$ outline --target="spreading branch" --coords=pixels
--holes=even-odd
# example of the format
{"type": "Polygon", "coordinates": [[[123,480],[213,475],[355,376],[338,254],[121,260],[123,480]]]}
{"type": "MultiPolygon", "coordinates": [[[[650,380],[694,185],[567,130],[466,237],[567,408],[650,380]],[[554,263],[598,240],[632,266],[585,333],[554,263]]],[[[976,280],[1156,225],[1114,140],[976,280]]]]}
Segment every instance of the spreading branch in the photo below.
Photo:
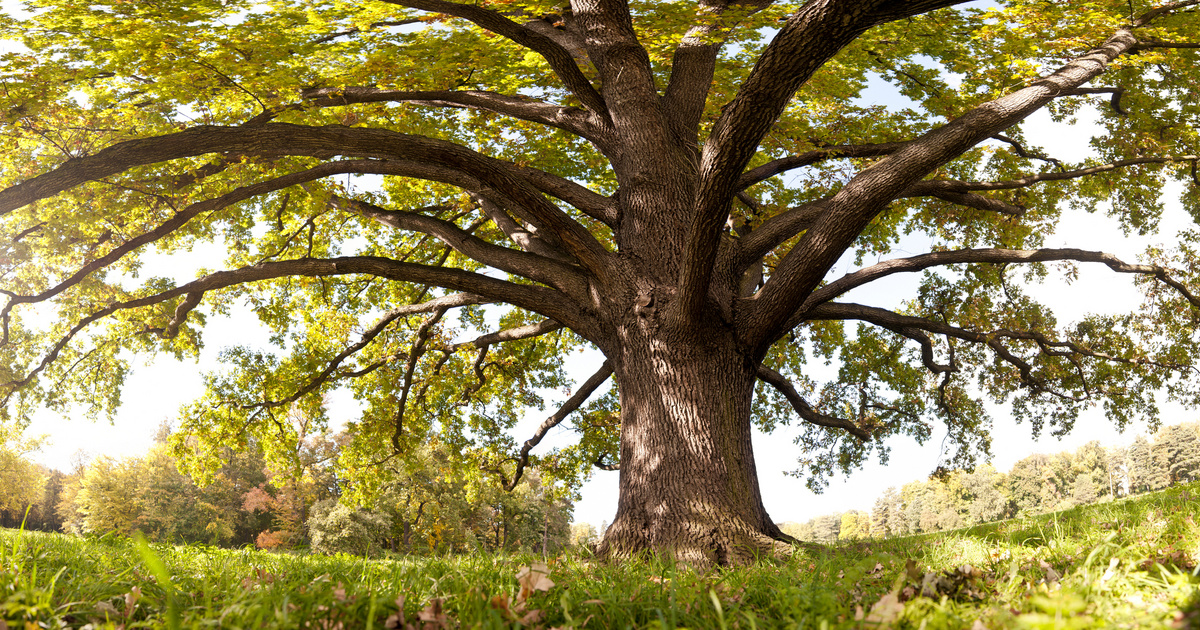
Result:
{"type": "Polygon", "coordinates": [[[756,377],[772,386],[784,396],[802,419],[811,424],[825,427],[842,429],[861,440],[867,441],[872,438],[871,433],[849,420],[820,413],[813,409],[809,404],[797,391],[790,381],[780,373],[765,366],[759,366],[756,377]]]}
{"type": "Polygon", "coordinates": [[[851,179],[828,203],[829,208],[785,256],[750,308],[746,309],[739,327],[750,332],[746,341],[763,352],[784,332],[796,309],[818,285],[836,261],[881,210],[928,174],[974,146],[1017,123],[1067,90],[1075,89],[1104,72],[1110,62],[1128,51],[1137,40],[1129,29],[1120,28],[1101,46],[1080,56],[1028,86],[978,106],[952,121],[925,134],[851,179]]]}
{"type": "Polygon", "coordinates": [[[491,300],[507,302],[569,324],[576,332],[595,331],[595,326],[585,314],[555,290],[536,286],[520,285],[457,269],[435,267],[375,257],[345,257],[330,259],[301,259],[263,263],[250,267],[213,273],[175,288],[142,297],[114,303],[83,318],[55,343],[39,364],[22,377],[0,385],[8,390],[2,404],[6,404],[12,393],[31,382],[35,377],[53,363],[70,341],[94,322],[118,312],[146,307],[182,296],[195,295],[243,284],[291,276],[320,277],[355,274],[370,275],[399,281],[424,283],[484,296],[491,300]]]}
{"type": "Polygon", "coordinates": [[[608,130],[596,124],[595,115],[578,108],[556,105],[524,96],[516,96],[487,91],[465,90],[411,91],[353,86],[349,87],[322,87],[303,90],[300,96],[314,106],[323,107],[341,106],[364,103],[378,103],[399,102],[432,107],[466,108],[487,111],[556,128],[584,138],[601,147],[611,146],[608,130]]]}
{"type": "Polygon", "coordinates": [[[870,27],[955,4],[957,0],[874,0],[862,2],[808,2],[788,18],[762,54],[734,98],[723,110],[704,145],[700,163],[700,184],[685,242],[678,285],[679,294],[674,307],[676,320],[682,323],[696,320],[704,309],[719,247],[721,232],[742,174],[763,138],[779,117],[797,89],[831,58],[870,27]]]}
{"type": "Polygon", "coordinates": [[[1043,262],[1066,261],[1101,263],[1116,272],[1152,276],[1174,289],[1195,307],[1200,309],[1200,298],[1179,281],[1171,277],[1167,269],[1156,265],[1129,264],[1109,253],[1069,248],[1050,248],[1035,250],[1017,250],[992,248],[934,252],[912,257],[884,261],[843,276],[813,292],[798,311],[793,321],[797,324],[803,319],[807,319],[811,310],[821,304],[831,301],[853,289],[896,273],[912,273],[939,266],[974,263],[993,264],[1022,264],[1043,262]]]}
{"type": "Polygon", "coordinates": [[[542,440],[549,431],[563,422],[569,414],[579,408],[595,391],[601,385],[613,375],[613,369],[609,361],[605,361],[599,370],[586,380],[582,386],[552,415],[541,423],[532,437],[524,442],[517,458],[516,466],[511,480],[501,479],[506,491],[512,491],[520,480],[528,463],[529,454],[542,440]]]}
{"type": "Polygon", "coordinates": [[[551,38],[511,20],[497,12],[474,5],[462,4],[445,0],[383,0],[389,3],[419,10],[443,14],[467,20],[484,29],[504,37],[541,55],[566,87],[579,99],[583,106],[602,119],[608,119],[607,108],[602,97],[580,69],[571,53],[551,38]]]}
{"type": "Polygon", "coordinates": [[[487,156],[454,143],[380,129],[333,126],[313,127],[283,123],[269,123],[250,128],[207,126],[198,126],[173,134],[121,142],[89,156],[69,160],[54,170],[25,181],[0,192],[0,216],[40,199],[44,199],[89,181],[103,178],[139,166],[211,153],[231,152],[276,154],[303,155],[327,158],[337,155],[368,158],[391,157],[427,163],[433,167],[463,172],[487,186],[498,190],[521,206],[538,226],[555,234],[574,257],[599,279],[609,276],[607,251],[587,230],[546,199],[537,188],[528,184],[521,169],[508,162],[487,156]]]}

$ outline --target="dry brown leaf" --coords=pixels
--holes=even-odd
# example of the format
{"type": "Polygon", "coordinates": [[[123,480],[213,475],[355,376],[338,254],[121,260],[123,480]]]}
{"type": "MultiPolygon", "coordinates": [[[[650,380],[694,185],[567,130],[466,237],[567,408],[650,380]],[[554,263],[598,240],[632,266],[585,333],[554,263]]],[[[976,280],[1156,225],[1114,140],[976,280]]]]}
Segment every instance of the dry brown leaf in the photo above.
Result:
{"type": "Polygon", "coordinates": [[[545,616],[544,612],[539,609],[535,609],[528,612],[521,618],[520,622],[525,625],[530,625],[537,624],[544,620],[545,616]]]}
{"type": "Polygon", "coordinates": [[[890,627],[903,611],[905,606],[900,602],[898,593],[894,591],[886,594],[877,602],[872,606],[869,614],[866,618],[867,623],[874,624],[879,627],[890,627]]]}
{"type": "Polygon", "coordinates": [[[398,595],[395,601],[398,611],[390,615],[386,619],[384,624],[385,630],[395,630],[404,627],[404,605],[405,599],[403,595],[398,595]]]}
{"type": "Polygon", "coordinates": [[[524,608],[525,602],[537,591],[548,591],[556,584],[548,577],[549,571],[545,563],[535,563],[529,566],[523,567],[517,572],[517,580],[521,587],[515,601],[514,611],[520,613],[524,608]]]}
{"type": "Polygon", "coordinates": [[[1053,567],[1043,560],[1039,560],[1039,566],[1044,572],[1046,582],[1049,584],[1058,582],[1061,578],[1061,576],[1053,567]]]}
{"type": "Polygon", "coordinates": [[[106,601],[98,601],[95,606],[97,613],[109,617],[118,617],[118,611],[112,604],[106,601]]]}
{"type": "Polygon", "coordinates": [[[448,617],[444,614],[443,607],[443,601],[440,597],[432,599],[427,607],[418,613],[418,619],[425,622],[427,630],[432,623],[432,628],[438,629],[449,628],[450,626],[448,617]]]}
{"type": "Polygon", "coordinates": [[[125,615],[126,619],[132,616],[137,603],[142,595],[141,589],[137,586],[133,586],[128,593],[126,593],[124,597],[125,609],[125,615]]]}

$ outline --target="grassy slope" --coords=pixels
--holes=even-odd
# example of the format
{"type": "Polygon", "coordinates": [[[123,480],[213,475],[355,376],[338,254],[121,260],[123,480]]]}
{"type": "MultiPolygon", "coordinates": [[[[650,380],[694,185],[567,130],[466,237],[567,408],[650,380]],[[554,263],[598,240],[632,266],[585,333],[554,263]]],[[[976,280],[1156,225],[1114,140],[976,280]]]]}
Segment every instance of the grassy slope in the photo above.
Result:
{"type": "Polygon", "coordinates": [[[867,628],[1002,628],[1175,627],[1200,628],[1200,579],[1195,568],[1200,555],[1200,483],[1134,499],[933,535],[861,543],[801,553],[786,562],[766,562],[754,568],[706,572],[676,571],[670,562],[652,561],[634,565],[600,566],[570,557],[551,561],[548,591],[521,589],[515,573],[537,558],[478,554],[465,557],[376,561],[347,557],[306,557],[250,551],[143,545],[117,538],[85,540],[66,536],[0,530],[0,616],[11,627],[77,626],[268,628],[452,627],[867,628]],[[398,603],[405,609],[403,621],[396,618],[398,603]]]}

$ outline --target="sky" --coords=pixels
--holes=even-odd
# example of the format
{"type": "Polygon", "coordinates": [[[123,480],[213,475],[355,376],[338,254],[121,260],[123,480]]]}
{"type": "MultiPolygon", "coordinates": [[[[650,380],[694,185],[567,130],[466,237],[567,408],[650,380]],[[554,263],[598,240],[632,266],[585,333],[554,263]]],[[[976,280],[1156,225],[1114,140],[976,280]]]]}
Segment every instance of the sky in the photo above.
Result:
{"type": "MultiPolygon", "coordinates": [[[[90,455],[139,456],[149,448],[157,426],[171,421],[178,407],[203,393],[202,372],[220,368],[215,356],[221,348],[236,345],[261,345],[264,334],[251,314],[235,310],[232,318],[210,317],[205,336],[206,347],[199,362],[180,362],[164,358],[141,364],[127,381],[119,411],[112,423],[74,419],[49,412],[35,413],[29,435],[48,434],[50,443],[35,456],[43,465],[68,471],[77,451],[90,455]]],[[[893,438],[890,464],[885,467],[873,462],[848,477],[835,476],[823,494],[812,494],[802,480],[788,475],[801,451],[793,442],[797,429],[785,427],[771,435],[755,434],[754,447],[765,507],[776,521],[804,521],[816,516],[854,509],[867,510],[886,488],[925,478],[938,465],[943,427],[923,447],[909,439],[893,438]]],[[[1033,440],[1029,427],[1014,424],[1006,408],[992,406],[994,467],[1003,471],[1033,452],[1053,453],[1073,449],[1095,439],[1106,445],[1126,444],[1147,428],[1136,424],[1120,435],[1097,408],[1085,413],[1072,433],[1061,441],[1048,435],[1033,440]]],[[[1104,214],[1067,213],[1046,246],[1068,246],[1104,250],[1134,262],[1149,244],[1171,244],[1177,231],[1189,222],[1177,204],[1168,204],[1161,233],[1147,237],[1127,237],[1104,214]]],[[[1117,312],[1141,301],[1129,274],[1115,274],[1100,265],[1083,265],[1079,279],[1069,285],[1051,281],[1030,291],[1054,308],[1061,321],[1072,321],[1109,303],[1117,312]]],[[[1094,117],[1084,113],[1076,125],[1053,123],[1045,113],[1034,114],[1027,137],[1048,139],[1044,147],[1049,154],[1072,163],[1089,155],[1087,143],[1094,117]]],[[[617,472],[597,471],[582,489],[583,499],[576,504],[575,520],[599,525],[613,520],[617,503],[617,472]]],[[[860,290],[848,298],[882,307],[896,306],[913,292],[918,277],[893,276],[881,287],[860,290]]],[[[196,248],[189,263],[151,258],[143,273],[188,278],[200,262],[222,259],[222,249],[209,245],[196,248]]],[[[575,354],[568,360],[568,371],[579,383],[596,370],[602,360],[597,352],[575,354]]],[[[329,410],[335,424],[351,419],[357,409],[354,401],[344,394],[333,397],[329,410]]],[[[898,102],[896,91],[876,81],[864,98],[893,106],[898,102]]],[[[1196,413],[1166,402],[1162,408],[1165,425],[1196,419],[1196,413]]],[[[513,432],[519,443],[527,438],[552,408],[543,413],[531,413],[513,432]]],[[[546,439],[535,453],[563,444],[571,437],[567,429],[558,429],[546,439]]],[[[853,269],[844,261],[832,276],[853,269]]],[[[1168,190],[1166,198],[1179,195],[1168,190]]],[[[917,250],[896,255],[918,254],[917,250]]]]}

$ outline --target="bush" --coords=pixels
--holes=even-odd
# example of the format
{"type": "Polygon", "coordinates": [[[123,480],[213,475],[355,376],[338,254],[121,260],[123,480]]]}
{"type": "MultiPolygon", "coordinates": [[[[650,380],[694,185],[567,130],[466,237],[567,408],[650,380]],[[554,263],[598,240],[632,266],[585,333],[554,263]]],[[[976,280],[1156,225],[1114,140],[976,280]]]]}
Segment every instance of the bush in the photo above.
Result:
{"type": "Polygon", "coordinates": [[[308,522],[309,534],[313,551],[326,554],[347,553],[364,556],[377,555],[381,550],[380,542],[384,540],[391,528],[391,520],[384,514],[346,505],[331,499],[319,502],[314,505],[308,522]]]}

